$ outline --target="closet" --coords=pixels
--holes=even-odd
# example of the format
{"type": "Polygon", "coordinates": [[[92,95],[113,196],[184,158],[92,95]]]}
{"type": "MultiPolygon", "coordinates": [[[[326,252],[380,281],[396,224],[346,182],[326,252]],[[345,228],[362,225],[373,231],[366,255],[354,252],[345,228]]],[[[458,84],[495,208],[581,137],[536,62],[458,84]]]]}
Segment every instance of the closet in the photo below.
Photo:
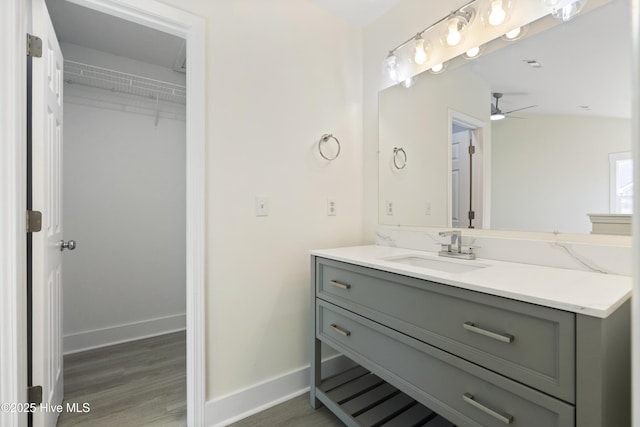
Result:
{"type": "Polygon", "coordinates": [[[164,41],[169,35],[64,2],[54,0],[47,3],[64,56],[63,201],[64,234],[77,242],[76,250],[66,254],[63,275],[63,318],[64,350],[65,354],[185,329],[186,233],[186,149],[185,104],[184,41],[175,37],[170,43],[164,41]],[[169,67],[139,60],[135,49],[143,59],[165,49],[175,66],[169,67]],[[146,35],[162,45],[152,48],[141,39],[146,35]],[[121,42],[129,31],[128,43],[121,42]]]}

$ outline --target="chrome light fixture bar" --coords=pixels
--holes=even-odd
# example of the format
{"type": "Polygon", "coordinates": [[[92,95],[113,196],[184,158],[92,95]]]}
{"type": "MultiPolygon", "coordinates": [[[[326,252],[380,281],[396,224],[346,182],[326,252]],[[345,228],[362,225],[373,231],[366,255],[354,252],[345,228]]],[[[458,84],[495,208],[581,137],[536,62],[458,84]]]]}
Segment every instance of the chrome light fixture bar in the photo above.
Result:
{"type": "MultiPolygon", "coordinates": [[[[414,45],[414,54],[413,59],[416,64],[423,64],[428,58],[430,47],[430,43],[423,38],[423,34],[445,21],[449,20],[456,19],[456,23],[466,18],[467,24],[473,18],[474,10],[465,10],[477,0],[472,0],[464,5],[420,31],[414,36],[404,41],[390,50],[388,55],[385,60],[384,73],[395,83],[399,82],[400,78],[400,65],[395,54],[397,50],[402,48],[413,41],[414,45]]],[[[454,24],[457,28],[460,25],[454,24]]],[[[460,28],[460,32],[465,28],[460,28]]]]}
{"type": "Polygon", "coordinates": [[[449,14],[435,22],[429,26],[418,32],[417,35],[410,38],[401,43],[395,47],[391,49],[391,52],[394,52],[403,47],[409,43],[413,41],[418,37],[422,37],[423,34],[428,31],[459,13],[465,14],[465,10],[477,0],[472,0],[467,3],[459,8],[453,11],[449,14]]]}
{"type": "Polygon", "coordinates": [[[486,44],[497,38],[507,41],[520,40],[524,35],[528,26],[523,17],[533,15],[538,19],[549,14],[564,22],[570,20],[582,10],[588,0],[539,0],[535,2],[512,0],[471,0],[462,6],[443,17],[391,49],[383,64],[383,74],[395,84],[406,80],[405,85],[411,85],[411,75],[428,70],[432,73],[438,73],[443,71],[452,54],[456,53],[468,60],[476,58],[482,54],[486,44]],[[475,20],[480,21],[484,27],[484,31],[476,26],[475,20]],[[475,40],[463,40],[470,29],[469,36],[475,40]],[[460,52],[461,46],[465,46],[466,52],[460,52]],[[522,5],[522,11],[516,10],[518,5],[522,5]],[[404,49],[410,42],[412,49],[404,49]],[[435,40],[440,40],[436,45],[435,40]]]}

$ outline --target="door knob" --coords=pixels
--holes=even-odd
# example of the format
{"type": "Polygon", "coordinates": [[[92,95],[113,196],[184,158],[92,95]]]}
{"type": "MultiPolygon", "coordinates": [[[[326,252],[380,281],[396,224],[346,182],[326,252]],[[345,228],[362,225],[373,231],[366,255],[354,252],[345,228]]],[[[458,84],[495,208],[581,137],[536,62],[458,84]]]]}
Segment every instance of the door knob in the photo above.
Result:
{"type": "Polygon", "coordinates": [[[65,249],[74,250],[76,246],[76,242],[73,240],[69,240],[68,242],[64,242],[64,240],[61,240],[60,243],[60,250],[62,251],[65,249]]]}

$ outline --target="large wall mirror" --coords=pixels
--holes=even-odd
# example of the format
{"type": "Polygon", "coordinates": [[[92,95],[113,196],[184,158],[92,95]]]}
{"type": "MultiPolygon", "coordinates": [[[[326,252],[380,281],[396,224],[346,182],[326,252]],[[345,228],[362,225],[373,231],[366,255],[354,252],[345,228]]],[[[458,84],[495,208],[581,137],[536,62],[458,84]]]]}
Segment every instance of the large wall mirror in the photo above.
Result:
{"type": "Polygon", "coordinates": [[[546,30],[533,32],[473,60],[461,60],[441,73],[423,72],[409,88],[397,85],[379,92],[379,223],[385,225],[452,227],[549,232],[590,233],[593,228],[588,214],[627,213],[630,173],[622,166],[631,149],[631,33],[629,0],[612,0],[565,23],[538,26],[546,30]],[[508,113],[503,120],[490,121],[490,116],[497,108],[508,113]]]}

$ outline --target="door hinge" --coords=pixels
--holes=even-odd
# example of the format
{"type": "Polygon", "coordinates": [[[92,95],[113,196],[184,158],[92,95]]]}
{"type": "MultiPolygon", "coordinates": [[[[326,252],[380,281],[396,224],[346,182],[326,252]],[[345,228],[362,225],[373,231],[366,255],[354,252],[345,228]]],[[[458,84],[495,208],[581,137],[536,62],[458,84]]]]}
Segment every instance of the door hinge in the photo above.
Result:
{"type": "Polygon", "coordinates": [[[474,220],[475,218],[475,212],[472,210],[471,209],[468,213],[468,219],[470,220],[474,220]]]}
{"type": "Polygon", "coordinates": [[[38,58],[42,57],[42,39],[36,36],[27,33],[27,56],[38,58]]]}
{"type": "Polygon", "coordinates": [[[470,155],[476,154],[475,153],[475,146],[471,145],[470,145],[468,150],[470,155]]]}
{"type": "Polygon", "coordinates": [[[27,217],[27,232],[37,232],[41,231],[42,227],[42,213],[39,211],[26,211],[27,217]]]}
{"type": "Polygon", "coordinates": [[[42,397],[43,391],[42,386],[37,385],[39,386],[34,386],[28,387],[27,391],[28,393],[28,403],[30,404],[41,405],[42,403],[42,397]]]}

